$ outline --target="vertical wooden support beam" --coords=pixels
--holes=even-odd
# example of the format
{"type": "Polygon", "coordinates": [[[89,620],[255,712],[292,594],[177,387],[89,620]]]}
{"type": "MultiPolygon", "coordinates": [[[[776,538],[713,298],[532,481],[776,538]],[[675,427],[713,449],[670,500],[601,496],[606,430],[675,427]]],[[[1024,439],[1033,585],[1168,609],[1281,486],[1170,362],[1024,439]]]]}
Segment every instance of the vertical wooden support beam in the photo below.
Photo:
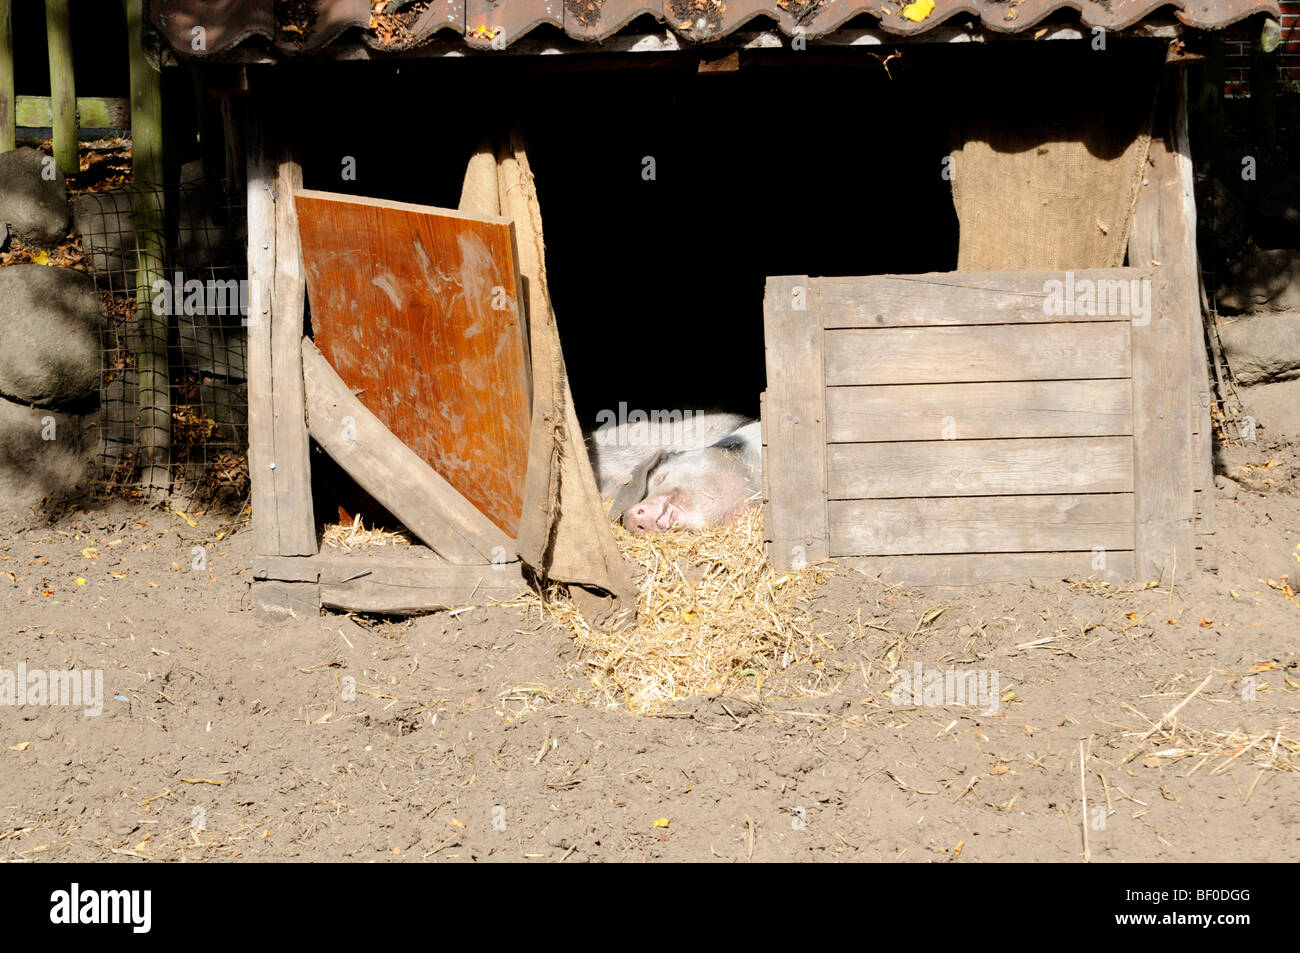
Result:
{"type": "Polygon", "coordinates": [[[257,553],[264,555],[312,555],[317,549],[310,485],[310,476],[301,357],[304,293],[292,192],[302,179],[299,165],[269,145],[269,121],[275,100],[266,90],[248,108],[247,155],[248,260],[250,289],[248,322],[249,462],[252,487],[252,513],[257,553]]]}
{"type": "Polygon", "coordinates": [[[1214,499],[1213,438],[1210,412],[1212,391],[1210,381],[1209,356],[1204,323],[1207,317],[1201,309],[1199,252],[1196,245],[1197,223],[1189,118],[1190,110],[1187,73],[1184,69],[1175,80],[1171,138],[1179,182],[1184,230],[1170,237],[1177,242],[1193,295],[1193,307],[1189,341],[1190,348],[1193,428],[1196,437],[1191,460],[1193,489],[1201,492],[1197,531],[1203,534],[1214,533],[1214,499]]]}
{"type": "MultiPolygon", "coordinates": [[[[169,490],[171,481],[170,458],[172,424],[167,343],[167,315],[156,313],[152,305],[154,283],[163,277],[165,261],[162,179],[161,75],[148,60],[143,46],[144,0],[124,0],[131,92],[133,208],[137,250],[136,305],[132,344],[137,368],[138,441],[142,457],[141,488],[150,496],[160,496],[169,490]]],[[[76,123],[74,115],[72,135],[75,166],[76,123]]],[[[55,110],[56,154],[58,149],[58,114],[55,110]]],[[[71,85],[69,60],[69,91],[71,85]]]]}
{"type": "Polygon", "coordinates": [[[274,414],[276,508],[280,526],[280,555],[316,553],[317,543],[310,474],[310,448],[305,412],[306,405],[302,358],[306,296],[294,194],[302,189],[302,170],[290,137],[280,151],[275,188],[275,236],[276,266],[272,299],[271,344],[274,414]]]}
{"type": "Polygon", "coordinates": [[[0,152],[14,150],[16,143],[16,99],[13,66],[12,23],[11,14],[12,0],[0,0],[0,152]]]}
{"type": "Polygon", "coordinates": [[[823,361],[823,331],[819,295],[807,276],[768,277],[764,301],[764,323],[767,381],[763,427],[765,444],[765,479],[769,492],[766,532],[769,540],[769,556],[777,570],[801,567],[828,557],[827,491],[823,361]]]}
{"type": "Polygon", "coordinates": [[[1195,240],[1195,212],[1190,193],[1190,155],[1186,153],[1186,98],[1181,75],[1166,87],[1166,102],[1172,107],[1167,135],[1152,136],[1146,175],[1137,200],[1128,259],[1133,267],[1156,266],[1151,299],[1153,313],[1144,324],[1135,319],[1132,329],[1132,366],[1136,532],[1136,571],[1139,579],[1158,579],[1165,583],[1194,571],[1193,527],[1195,474],[1200,473],[1193,454],[1193,382],[1202,380],[1193,362],[1193,339],[1200,340],[1201,332],[1195,240]]]}
{"type": "Polygon", "coordinates": [[[66,175],[75,175],[79,170],[77,109],[73,68],[72,40],[69,11],[69,0],[45,0],[46,26],[51,95],[51,104],[54,158],[59,169],[66,175]]]}

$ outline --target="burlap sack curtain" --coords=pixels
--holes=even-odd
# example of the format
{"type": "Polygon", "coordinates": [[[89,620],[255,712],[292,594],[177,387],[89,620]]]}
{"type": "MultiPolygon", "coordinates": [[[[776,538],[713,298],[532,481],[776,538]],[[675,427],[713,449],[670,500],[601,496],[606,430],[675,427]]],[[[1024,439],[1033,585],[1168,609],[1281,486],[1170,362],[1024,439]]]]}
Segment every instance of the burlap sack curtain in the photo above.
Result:
{"type": "Polygon", "coordinates": [[[957,271],[979,271],[1012,269],[1055,270],[1123,266],[1133,212],[1146,161],[1163,45],[1149,44],[1121,51],[1073,50],[1061,57],[1016,59],[1005,55],[971,78],[953,148],[952,192],[960,229],[957,271]]]}
{"type": "Polygon", "coordinates": [[[520,273],[523,277],[532,365],[532,423],[527,474],[517,544],[521,559],[545,579],[568,584],[582,612],[594,624],[635,603],[636,589],[610,531],[573,406],[563,355],[547,288],[541,213],[524,143],[516,132],[505,143],[480,145],[468,163],[460,203],[461,210],[509,217],[514,221],[520,273]]]}

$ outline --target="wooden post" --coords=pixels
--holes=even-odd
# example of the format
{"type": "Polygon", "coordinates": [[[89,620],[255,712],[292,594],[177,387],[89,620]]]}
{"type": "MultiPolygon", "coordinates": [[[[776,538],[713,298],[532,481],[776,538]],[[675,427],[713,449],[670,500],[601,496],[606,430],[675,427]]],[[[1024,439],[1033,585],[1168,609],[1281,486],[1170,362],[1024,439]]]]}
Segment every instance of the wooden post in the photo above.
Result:
{"type": "MultiPolygon", "coordinates": [[[[146,58],[143,42],[143,0],[124,0],[127,25],[131,91],[133,206],[137,248],[136,309],[133,352],[137,363],[139,439],[142,464],[141,485],[147,495],[158,496],[170,488],[170,447],[172,427],[167,342],[167,315],[154,313],[152,287],[164,274],[162,183],[161,77],[146,58]]],[[[59,120],[56,109],[56,131],[59,120]]]]}
{"type": "Polygon", "coordinates": [[[1204,479],[1205,465],[1198,458],[1208,451],[1208,432],[1199,455],[1193,452],[1193,409],[1203,376],[1193,361],[1204,362],[1199,304],[1195,239],[1195,209],[1191,191],[1191,168],[1186,136],[1186,91],[1181,74],[1166,85],[1165,99],[1169,106],[1167,133],[1152,136],[1144,183],[1139,192],[1130,240],[1129,261],[1132,267],[1156,266],[1151,299],[1153,313],[1145,324],[1132,325],[1132,365],[1136,531],[1136,571],[1139,579],[1158,579],[1165,583],[1189,576],[1194,569],[1193,527],[1196,479],[1204,479]]]}
{"type": "Polygon", "coordinates": [[[765,481],[769,489],[768,521],[769,556],[778,571],[819,561],[828,557],[827,484],[823,368],[823,333],[819,296],[807,276],[768,277],[764,302],[764,324],[767,378],[763,432],[766,444],[765,481]]]}
{"type": "Polygon", "coordinates": [[[50,80],[53,141],[53,153],[58,168],[66,175],[75,175],[79,170],[78,145],[78,130],[69,9],[69,0],[45,0],[47,42],[50,80]]]}
{"type": "Polygon", "coordinates": [[[249,110],[247,175],[250,302],[248,317],[249,463],[252,486],[252,510],[257,552],[263,555],[314,555],[317,545],[310,482],[310,468],[301,351],[305,299],[293,196],[301,181],[301,169],[292,157],[269,144],[269,119],[277,98],[272,89],[264,89],[249,110]]]}
{"type": "Polygon", "coordinates": [[[11,13],[12,0],[0,0],[0,153],[13,150],[16,144],[15,116],[16,106],[16,95],[14,82],[11,13]]]}

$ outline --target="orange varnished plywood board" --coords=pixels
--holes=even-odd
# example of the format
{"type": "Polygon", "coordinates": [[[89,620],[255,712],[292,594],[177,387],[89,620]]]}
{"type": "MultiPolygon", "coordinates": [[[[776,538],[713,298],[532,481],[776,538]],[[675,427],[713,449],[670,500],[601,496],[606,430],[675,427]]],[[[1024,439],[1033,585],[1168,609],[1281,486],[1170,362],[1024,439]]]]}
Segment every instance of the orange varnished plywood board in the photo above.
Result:
{"type": "Polygon", "coordinates": [[[507,218],[305,190],[295,197],[315,344],[361,401],[398,437],[511,537],[518,533],[530,427],[530,387],[512,227],[507,218]]]}

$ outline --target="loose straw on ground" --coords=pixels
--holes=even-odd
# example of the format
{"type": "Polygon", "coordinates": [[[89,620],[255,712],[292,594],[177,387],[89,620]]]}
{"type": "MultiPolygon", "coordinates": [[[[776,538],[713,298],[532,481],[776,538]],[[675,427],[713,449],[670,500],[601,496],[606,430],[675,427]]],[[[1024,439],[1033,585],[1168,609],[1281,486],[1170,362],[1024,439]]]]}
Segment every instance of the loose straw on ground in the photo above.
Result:
{"type": "Polygon", "coordinates": [[[609,698],[638,713],[660,710],[674,699],[703,695],[736,694],[756,698],[776,676],[794,676],[786,685],[801,694],[825,694],[814,686],[823,676],[810,665],[828,645],[813,633],[805,605],[826,574],[816,566],[777,574],[764,553],[761,513],[753,508],[732,524],[695,533],[677,532],[637,536],[615,526],[614,533],[622,554],[640,574],[636,622],[611,631],[592,628],[568,600],[552,598],[545,605],[554,622],[570,630],[581,648],[583,662],[594,684],[609,698]]]}

